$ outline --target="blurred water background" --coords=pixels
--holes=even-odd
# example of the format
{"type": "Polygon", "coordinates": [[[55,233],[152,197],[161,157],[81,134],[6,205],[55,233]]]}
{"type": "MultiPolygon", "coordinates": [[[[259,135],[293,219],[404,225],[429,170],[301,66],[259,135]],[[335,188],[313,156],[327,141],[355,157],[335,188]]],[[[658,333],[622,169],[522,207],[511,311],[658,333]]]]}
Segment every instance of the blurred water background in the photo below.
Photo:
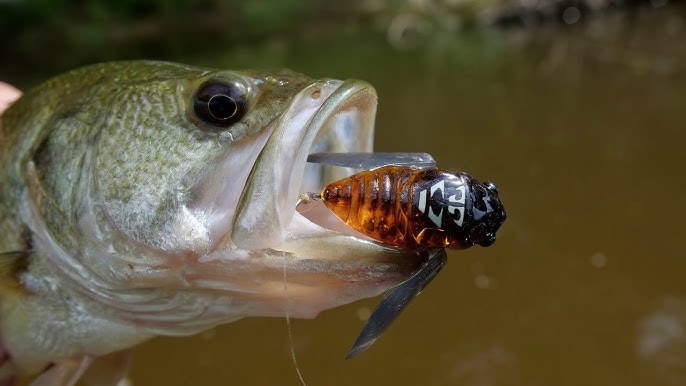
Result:
{"type": "MultiPolygon", "coordinates": [[[[684,250],[686,131],[686,7],[679,1],[395,0],[205,1],[0,0],[0,79],[27,89],[50,76],[82,64],[115,59],[162,59],[220,68],[288,68],[314,76],[365,79],[375,85],[379,94],[376,145],[378,151],[421,151],[433,154],[441,168],[464,170],[497,183],[509,215],[494,246],[450,253],[448,266],[370,350],[347,362],[343,357],[379,298],[362,301],[322,313],[317,319],[292,321],[295,350],[303,374],[310,385],[640,385],[686,385],[686,262],[684,250]]],[[[253,317],[189,338],[160,338],[136,348],[131,378],[134,385],[298,385],[290,354],[285,320],[253,317]]]]}

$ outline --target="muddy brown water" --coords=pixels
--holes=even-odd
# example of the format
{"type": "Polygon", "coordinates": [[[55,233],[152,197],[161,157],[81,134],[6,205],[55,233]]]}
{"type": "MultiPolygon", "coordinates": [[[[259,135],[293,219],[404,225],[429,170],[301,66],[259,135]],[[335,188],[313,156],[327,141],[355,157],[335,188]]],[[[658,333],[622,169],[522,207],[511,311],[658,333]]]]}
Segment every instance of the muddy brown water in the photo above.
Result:
{"type": "MultiPolygon", "coordinates": [[[[316,76],[363,78],[375,85],[379,94],[376,147],[380,151],[425,151],[434,155],[440,167],[467,171],[497,184],[509,216],[494,246],[450,253],[448,265],[371,349],[350,361],[343,358],[379,298],[361,301],[322,313],[316,320],[292,320],[294,347],[302,373],[309,385],[677,385],[686,384],[686,264],[684,242],[686,146],[686,29],[683,18],[672,10],[602,17],[576,26],[553,26],[466,37],[439,31],[402,49],[392,48],[380,32],[370,38],[353,33],[337,38],[313,38],[297,44],[278,40],[258,49],[248,47],[191,59],[194,64],[228,67],[287,67],[316,76]]],[[[285,320],[280,318],[248,318],[189,338],[159,338],[136,348],[131,378],[135,385],[298,385],[298,380],[291,358],[285,320]]]]}
{"type": "MultiPolygon", "coordinates": [[[[535,33],[513,32],[504,36],[435,42],[424,47],[395,51],[382,47],[383,41],[350,44],[346,55],[327,50],[291,52],[286,48],[275,62],[309,73],[366,78],[377,87],[380,99],[377,127],[377,151],[425,151],[434,155],[440,167],[463,170],[497,183],[509,215],[494,246],[450,253],[447,267],[370,350],[347,362],[343,357],[379,298],[362,301],[322,313],[316,320],[293,321],[293,340],[301,371],[309,385],[387,384],[408,385],[673,385],[686,383],[686,266],[684,248],[686,137],[686,87],[684,51],[677,42],[686,35],[679,19],[652,14],[633,20],[592,23],[575,29],[548,27],[535,33]],[[600,34],[593,28],[610,28],[600,34]]],[[[192,338],[161,338],[137,348],[132,376],[135,384],[298,384],[283,319],[246,319],[192,338]]]]}

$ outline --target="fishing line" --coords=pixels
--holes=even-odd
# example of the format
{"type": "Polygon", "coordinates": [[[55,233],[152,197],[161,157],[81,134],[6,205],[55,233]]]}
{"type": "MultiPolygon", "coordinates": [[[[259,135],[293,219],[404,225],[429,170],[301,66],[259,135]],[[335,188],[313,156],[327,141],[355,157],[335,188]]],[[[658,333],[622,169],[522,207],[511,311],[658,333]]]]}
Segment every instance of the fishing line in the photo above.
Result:
{"type": "Polygon", "coordinates": [[[283,252],[283,277],[284,289],[285,311],[286,322],[287,326],[290,349],[291,358],[302,386],[307,386],[305,381],[301,373],[297,360],[294,348],[294,342],[292,334],[292,329],[290,321],[289,308],[288,296],[287,291],[287,275],[286,254],[287,253],[283,252]]]}

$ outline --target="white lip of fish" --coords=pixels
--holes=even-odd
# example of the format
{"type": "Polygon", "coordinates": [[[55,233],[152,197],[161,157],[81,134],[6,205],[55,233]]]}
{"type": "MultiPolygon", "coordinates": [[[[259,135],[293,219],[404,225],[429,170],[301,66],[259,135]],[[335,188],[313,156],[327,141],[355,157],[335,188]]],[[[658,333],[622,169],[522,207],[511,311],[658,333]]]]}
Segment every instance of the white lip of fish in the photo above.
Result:
{"type": "MultiPolygon", "coordinates": [[[[288,237],[288,227],[299,214],[296,210],[298,195],[306,191],[319,192],[324,185],[354,173],[351,169],[310,164],[306,164],[308,154],[321,151],[344,152],[371,151],[374,120],[376,109],[376,94],[371,86],[365,82],[352,80],[347,82],[335,81],[317,82],[306,88],[295,97],[290,109],[280,118],[257,159],[242,195],[234,221],[231,238],[239,248],[252,250],[273,247],[276,240],[285,241],[288,237]]],[[[310,231],[320,231],[320,227],[310,227],[310,231]]],[[[303,219],[299,218],[294,221],[298,223],[303,219]]],[[[298,233],[295,228],[290,231],[298,233]]]]}

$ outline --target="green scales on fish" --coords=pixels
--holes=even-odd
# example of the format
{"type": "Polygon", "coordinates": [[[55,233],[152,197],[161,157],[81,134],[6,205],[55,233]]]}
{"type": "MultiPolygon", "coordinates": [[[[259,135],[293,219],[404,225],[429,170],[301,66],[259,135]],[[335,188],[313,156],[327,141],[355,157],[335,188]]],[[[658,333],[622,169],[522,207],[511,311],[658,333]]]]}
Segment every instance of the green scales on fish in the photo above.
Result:
{"type": "MultiPolygon", "coordinates": [[[[371,152],[377,93],[370,84],[357,80],[317,80],[289,71],[223,71],[161,62],[135,61],[106,63],[78,69],[52,79],[25,94],[0,116],[0,329],[1,337],[0,382],[22,374],[38,374],[38,381],[68,385],[80,377],[103,376],[86,371],[93,362],[112,363],[129,348],[156,335],[189,335],[248,316],[284,316],[311,318],[323,310],[379,294],[411,277],[435,275],[437,268],[419,269],[443,254],[381,243],[348,228],[328,210],[302,210],[298,200],[303,192],[319,191],[326,185],[354,174],[359,169],[373,169],[378,162],[392,164],[404,158],[358,155],[371,152]],[[358,154],[354,160],[369,158],[371,162],[337,164],[323,159],[306,161],[314,153],[358,154]],[[289,302],[284,302],[283,271],[288,273],[289,302]]],[[[408,299],[417,291],[402,291],[408,299]]]]}

